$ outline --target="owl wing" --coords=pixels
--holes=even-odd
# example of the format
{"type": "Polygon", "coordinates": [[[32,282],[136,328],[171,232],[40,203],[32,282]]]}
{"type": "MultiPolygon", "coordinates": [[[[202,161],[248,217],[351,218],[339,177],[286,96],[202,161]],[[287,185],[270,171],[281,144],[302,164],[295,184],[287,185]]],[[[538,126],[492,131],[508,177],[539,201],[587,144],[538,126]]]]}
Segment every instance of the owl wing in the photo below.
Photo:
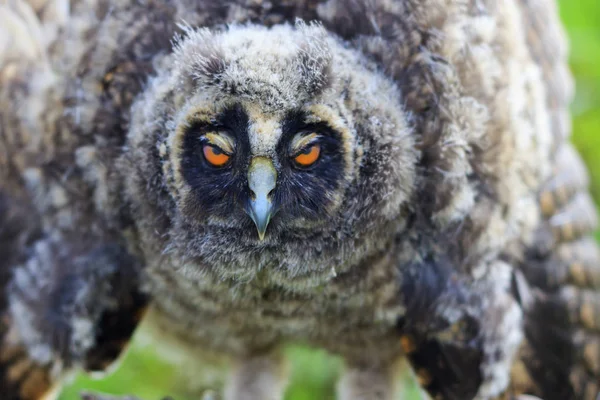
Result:
{"type": "Polygon", "coordinates": [[[102,229],[103,222],[90,213],[73,211],[78,209],[89,210],[91,198],[81,174],[73,173],[73,160],[66,155],[49,156],[54,150],[53,145],[70,152],[69,145],[80,146],[75,137],[63,133],[61,142],[50,143],[50,133],[60,124],[60,119],[65,113],[63,101],[47,101],[58,91],[56,81],[57,71],[49,59],[49,46],[69,21],[69,2],[61,0],[27,2],[18,0],[0,3],[0,398],[11,400],[33,400],[52,398],[62,375],[73,367],[93,371],[103,370],[122,353],[145,309],[146,299],[139,289],[139,261],[128,251],[118,232],[102,229]],[[66,217],[70,223],[59,222],[66,217]],[[29,150],[38,146],[44,150],[29,150]]]}
{"type": "Polygon", "coordinates": [[[568,48],[567,37],[560,22],[556,0],[525,0],[519,2],[523,16],[521,20],[525,21],[526,39],[531,56],[540,67],[545,82],[547,105],[550,113],[551,125],[555,143],[557,148],[564,144],[570,134],[571,128],[571,119],[569,111],[569,105],[572,99],[574,86],[567,62],[568,56],[568,48]]]}
{"type": "Polygon", "coordinates": [[[520,268],[533,290],[531,302],[525,305],[525,341],[512,370],[514,391],[536,394],[547,400],[570,399],[595,400],[599,392],[600,374],[600,272],[600,252],[592,234],[597,225],[597,217],[594,204],[587,190],[587,174],[581,159],[569,143],[564,142],[557,151],[553,176],[542,189],[539,196],[540,207],[544,220],[537,233],[535,242],[527,251],[520,268]]]}
{"type": "Polygon", "coordinates": [[[552,176],[540,190],[539,199],[542,222],[533,245],[526,252],[525,260],[519,266],[534,291],[534,301],[526,308],[525,331],[526,340],[513,369],[513,385],[518,392],[534,393],[547,400],[560,399],[575,399],[596,400],[600,389],[600,281],[600,252],[593,236],[597,223],[596,209],[588,191],[588,176],[582,160],[568,140],[570,129],[569,103],[572,97],[572,80],[568,70],[566,37],[559,22],[556,2],[552,0],[528,0],[519,2],[526,22],[527,41],[532,56],[541,69],[546,87],[547,104],[550,115],[554,144],[552,176]]]}
{"type": "MultiPolygon", "coordinates": [[[[14,272],[12,280],[0,287],[3,303],[0,312],[0,389],[4,399],[17,400],[53,399],[58,392],[63,376],[72,370],[81,369],[95,372],[104,371],[118,359],[126,347],[135,329],[143,317],[147,299],[137,288],[137,270],[130,268],[137,263],[121,246],[109,244],[94,248],[87,254],[75,256],[76,262],[71,261],[72,249],[67,252],[67,259],[53,257],[49,260],[39,259],[40,254],[26,260],[25,264],[16,268],[12,265],[0,264],[3,273],[14,272]]],[[[37,242],[36,247],[46,247],[47,243],[37,242]]]]}
{"type": "MultiPolygon", "coordinates": [[[[52,392],[53,384],[50,378],[48,368],[31,362],[24,348],[20,345],[15,333],[11,328],[12,322],[8,312],[8,288],[14,272],[14,266],[24,262],[26,257],[24,247],[32,244],[40,235],[40,228],[35,211],[24,195],[21,185],[14,183],[10,185],[10,175],[14,174],[14,167],[8,157],[6,120],[12,116],[6,111],[6,105],[2,104],[0,115],[0,143],[0,211],[0,387],[0,392],[9,399],[40,399],[52,392]]],[[[39,45],[35,37],[40,33],[38,29],[40,25],[36,17],[32,18],[32,9],[25,3],[16,3],[14,7],[3,3],[0,6],[0,82],[5,83],[17,73],[19,64],[24,60],[33,60],[41,54],[39,45]],[[35,23],[28,24],[28,20],[35,23]]]]}

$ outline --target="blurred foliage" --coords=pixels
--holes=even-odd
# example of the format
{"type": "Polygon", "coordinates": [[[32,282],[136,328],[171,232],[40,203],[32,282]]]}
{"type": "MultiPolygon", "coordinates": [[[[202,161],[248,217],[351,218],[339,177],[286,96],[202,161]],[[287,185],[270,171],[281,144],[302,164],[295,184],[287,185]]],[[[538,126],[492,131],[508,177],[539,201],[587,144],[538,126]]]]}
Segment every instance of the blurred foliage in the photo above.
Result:
{"type": "Polygon", "coordinates": [[[573,116],[573,140],[588,165],[592,179],[591,181],[592,191],[597,202],[600,198],[600,130],[600,3],[596,0],[560,0],[562,18],[565,23],[571,46],[571,68],[576,80],[576,96],[572,106],[573,116]]]}
{"type": "MultiPolygon", "coordinates": [[[[592,191],[597,201],[600,199],[600,27],[600,0],[560,0],[561,14],[571,41],[571,66],[577,82],[577,94],[572,106],[573,116],[573,140],[589,167],[592,178],[592,191]]],[[[161,395],[171,394],[178,400],[192,400],[183,392],[177,388],[176,369],[166,364],[159,362],[153,352],[134,341],[132,348],[125,357],[124,362],[116,372],[104,380],[94,380],[88,377],[80,376],[76,378],[74,383],[63,392],[59,400],[75,400],[78,392],[82,388],[116,394],[135,394],[147,400],[158,400],[161,395]]],[[[292,369],[292,378],[287,397],[288,400],[297,400],[334,399],[334,387],[341,365],[340,360],[326,355],[324,352],[299,348],[289,348],[287,353],[292,369]]],[[[418,399],[417,390],[413,381],[407,383],[409,392],[416,393],[407,397],[418,399]]]]}

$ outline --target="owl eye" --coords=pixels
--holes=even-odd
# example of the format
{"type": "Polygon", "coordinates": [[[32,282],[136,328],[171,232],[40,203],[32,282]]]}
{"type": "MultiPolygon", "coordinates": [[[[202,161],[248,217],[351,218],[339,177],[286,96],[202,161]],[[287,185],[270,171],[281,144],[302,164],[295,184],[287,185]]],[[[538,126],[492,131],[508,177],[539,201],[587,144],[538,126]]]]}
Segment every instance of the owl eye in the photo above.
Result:
{"type": "Polygon", "coordinates": [[[313,144],[306,147],[294,156],[294,160],[296,164],[302,167],[308,167],[314,164],[318,160],[320,155],[321,149],[319,144],[313,144]]]}
{"type": "Polygon", "coordinates": [[[222,167],[226,165],[230,160],[231,156],[218,147],[210,144],[203,145],[203,153],[204,157],[209,164],[215,167],[222,167]]]}

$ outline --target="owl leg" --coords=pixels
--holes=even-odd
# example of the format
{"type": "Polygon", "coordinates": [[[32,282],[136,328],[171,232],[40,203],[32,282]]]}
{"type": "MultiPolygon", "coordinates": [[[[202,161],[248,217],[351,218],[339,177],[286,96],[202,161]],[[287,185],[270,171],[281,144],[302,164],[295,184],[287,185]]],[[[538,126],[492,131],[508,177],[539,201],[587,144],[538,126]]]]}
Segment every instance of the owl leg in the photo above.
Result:
{"type": "Polygon", "coordinates": [[[278,400],[283,399],[284,392],[287,385],[287,373],[283,358],[280,354],[270,354],[249,357],[237,360],[225,389],[225,400],[278,400]]]}
{"type": "Polygon", "coordinates": [[[392,368],[379,366],[373,367],[356,366],[347,368],[338,384],[338,398],[341,400],[391,400],[395,399],[396,390],[395,385],[395,375],[392,368]]]}
{"type": "Polygon", "coordinates": [[[73,368],[81,368],[94,371],[104,370],[121,352],[141,316],[147,300],[138,290],[138,263],[122,246],[114,243],[106,244],[96,241],[56,241],[57,237],[42,239],[33,245],[30,258],[21,265],[14,267],[11,279],[3,289],[6,300],[0,324],[0,386],[3,399],[18,400],[34,400],[47,399],[52,390],[63,375],[73,368]]]}

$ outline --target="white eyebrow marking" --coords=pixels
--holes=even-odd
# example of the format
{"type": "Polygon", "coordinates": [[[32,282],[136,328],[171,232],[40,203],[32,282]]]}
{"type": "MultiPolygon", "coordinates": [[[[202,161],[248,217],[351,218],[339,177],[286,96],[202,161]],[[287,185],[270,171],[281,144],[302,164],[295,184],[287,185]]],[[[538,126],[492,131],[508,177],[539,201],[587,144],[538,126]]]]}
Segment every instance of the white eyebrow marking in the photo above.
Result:
{"type": "Polygon", "coordinates": [[[291,150],[293,154],[301,150],[306,147],[312,142],[320,136],[319,134],[313,132],[308,134],[302,133],[296,135],[293,139],[291,143],[291,150]]]}
{"type": "Polygon", "coordinates": [[[209,132],[203,136],[208,140],[209,143],[218,147],[228,154],[232,154],[235,150],[236,146],[235,141],[231,136],[223,132],[209,132]]]}

